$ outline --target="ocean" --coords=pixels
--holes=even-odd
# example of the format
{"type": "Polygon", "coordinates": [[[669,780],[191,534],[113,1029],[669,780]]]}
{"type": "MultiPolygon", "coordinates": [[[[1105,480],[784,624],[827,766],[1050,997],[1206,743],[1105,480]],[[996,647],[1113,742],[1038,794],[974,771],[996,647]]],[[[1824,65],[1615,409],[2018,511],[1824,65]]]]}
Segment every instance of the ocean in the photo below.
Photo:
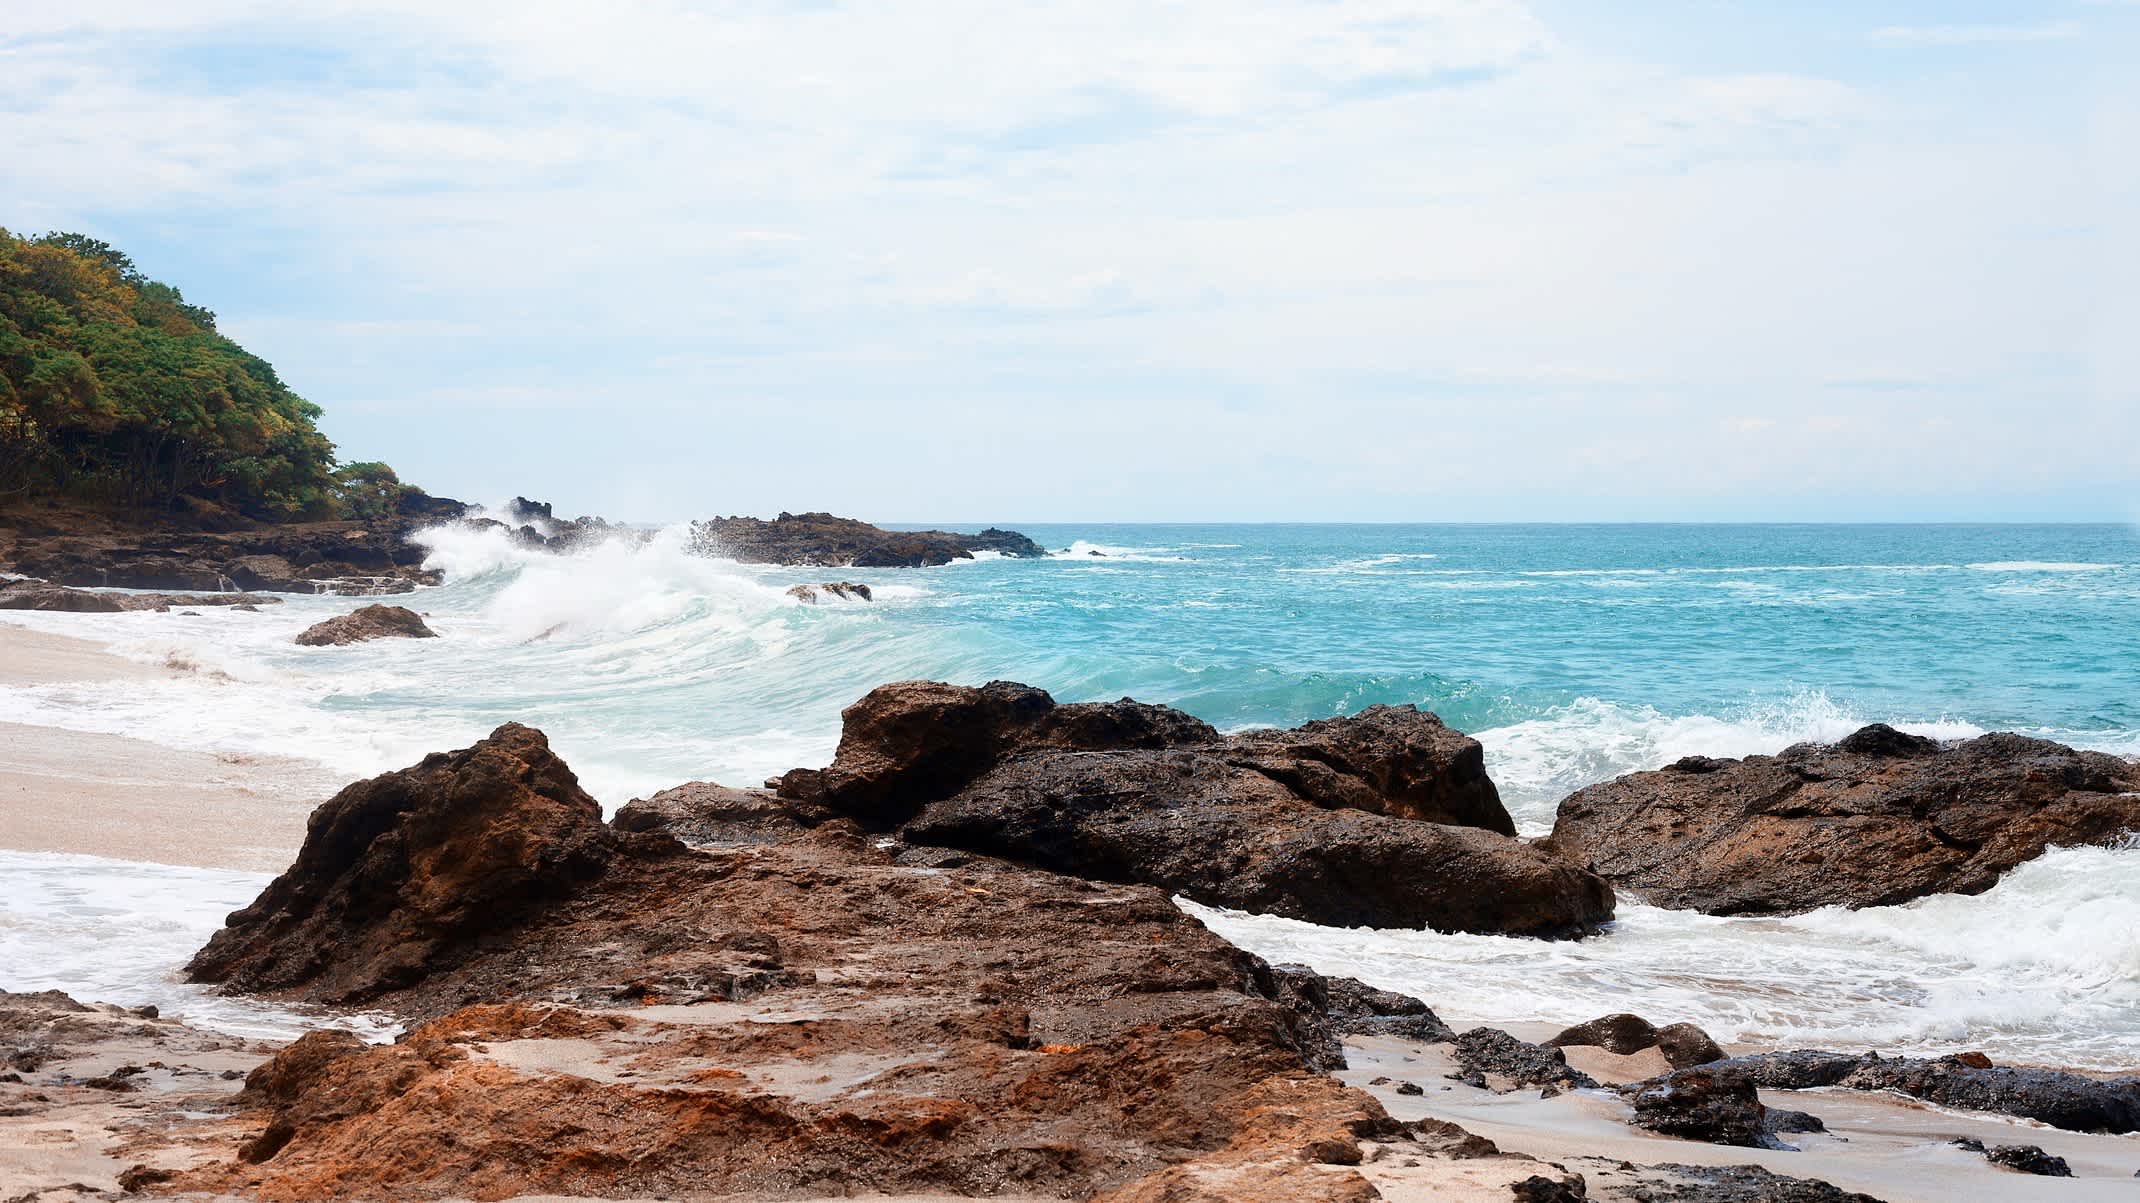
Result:
{"type": "MultiPolygon", "coordinates": [[[[2129,526],[1021,525],[1056,554],[1039,562],[988,558],[923,571],[749,567],[685,555],[680,530],[558,557],[517,548],[494,532],[439,530],[426,537],[448,583],[405,598],[444,638],[319,649],[294,647],[293,634],[351,600],[294,596],[259,613],[11,614],[8,620],[111,642],[122,655],[192,668],[171,680],[0,688],[0,720],[121,733],[190,749],[304,757],[352,779],[470,742],[507,719],[537,725],[607,806],[692,778],[742,785],[831,757],[842,707],[887,679],[1024,680],[1066,701],[1122,697],[1173,704],[1227,729],[1341,715],[1378,702],[1419,704],[1477,737],[1520,829],[1542,834],[1560,797],[1581,785],[1693,754],[1744,755],[1841,735],[1874,720],[1949,739],[2005,729],[2140,756],[2140,532],[2129,526]],[[877,601],[799,605],[785,587],[833,578],[869,583],[877,601]]],[[[1619,1010],[1700,1023],[1719,1038],[1913,1053],[1981,1049],[2001,1058],[2103,1068],[2140,1068],[2140,842],[2123,848],[2055,850],[1980,896],[1776,919],[1719,919],[1628,904],[1608,934],[1575,943],[1335,929],[1193,907],[1208,924],[1253,951],[1419,994],[1455,1020],[1572,1022],[1619,1010]]],[[[1,852],[0,947],[0,985],[81,989],[118,1001],[203,1000],[172,985],[168,972],[263,881],[259,876],[1,852]]]]}

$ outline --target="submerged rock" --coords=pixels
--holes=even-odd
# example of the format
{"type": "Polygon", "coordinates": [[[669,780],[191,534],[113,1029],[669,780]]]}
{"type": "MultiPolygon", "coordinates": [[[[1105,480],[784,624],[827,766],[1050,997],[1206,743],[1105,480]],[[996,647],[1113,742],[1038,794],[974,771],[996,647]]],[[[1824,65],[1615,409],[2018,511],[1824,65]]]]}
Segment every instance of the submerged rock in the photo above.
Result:
{"type": "Polygon", "coordinates": [[[1128,701],[1059,705],[1043,691],[1004,681],[977,688],[929,682],[904,682],[878,688],[844,712],[840,749],[827,769],[793,771],[776,781],[782,797],[814,803],[912,843],[961,849],[1096,879],[1157,885],[1214,904],[1332,924],[1551,935],[1581,933],[1611,916],[1612,892],[1601,880],[1516,840],[1475,741],[1412,707],[1372,707],[1358,716],[1227,737],[1180,711],[1128,701]]]}
{"type": "Polygon", "coordinates": [[[282,599],[241,592],[187,594],[98,592],[53,585],[38,581],[19,581],[0,585],[0,610],[94,613],[110,613],[144,611],[165,611],[174,606],[229,606],[242,609],[257,609],[259,604],[279,604],[282,599]]]}
{"type": "Polygon", "coordinates": [[[1789,913],[1837,904],[1858,907],[1896,904],[1931,893],[1984,891],[2008,870],[2056,845],[2100,843],[2140,827],[2140,767],[2116,757],[2011,734],[1990,734],[1948,746],[1875,724],[1831,745],[1799,744],[1778,755],[1731,760],[1688,758],[1660,771],[1632,774],[1578,791],[1561,803],[1549,846],[1655,904],[1722,914],[1789,913]]]}
{"type": "Polygon", "coordinates": [[[827,595],[844,600],[873,601],[872,591],[868,585],[852,582],[841,581],[816,584],[799,584],[791,586],[785,591],[786,595],[806,604],[818,604],[821,597],[827,595]]]}
{"type": "Polygon", "coordinates": [[[436,633],[429,628],[421,616],[405,607],[371,604],[313,625],[298,635],[294,641],[301,646],[337,646],[383,638],[436,638],[436,633]]]}

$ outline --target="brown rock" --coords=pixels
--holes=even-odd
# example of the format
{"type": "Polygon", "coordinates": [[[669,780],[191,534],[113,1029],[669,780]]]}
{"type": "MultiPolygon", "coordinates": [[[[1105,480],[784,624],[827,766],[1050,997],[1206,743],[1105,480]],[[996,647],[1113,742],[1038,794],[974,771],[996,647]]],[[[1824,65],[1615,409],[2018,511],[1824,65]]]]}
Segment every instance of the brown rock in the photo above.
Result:
{"type": "Polygon", "coordinates": [[[1702,1029],[1690,1023],[1675,1023],[1658,1030],[1656,1045],[1675,1070],[1725,1059],[1724,1050],[1702,1029]]]}
{"type": "Polygon", "coordinates": [[[1646,1020],[1630,1013],[1616,1013],[1565,1029],[1543,1043],[1552,1047],[1587,1046],[1602,1047],[1617,1055],[1629,1055],[1655,1046],[1658,1041],[1658,1030],[1646,1020]]]}
{"type": "Polygon", "coordinates": [[[1412,707],[1373,707],[1357,717],[1227,737],[1178,710],[1132,702],[1060,705],[1042,691],[1004,681],[978,688],[904,681],[875,690],[845,712],[839,752],[827,769],[793,771],[776,782],[781,796],[815,803],[916,844],[953,848],[1103,880],[1154,884],[1206,902],[1334,924],[1553,935],[1583,932],[1611,915],[1612,894],[1602,881],[1508,837],[1511,825],[1473,741],[1412,707]]]}
{"type": "Polygon", "coordinates": [[[1549,846],[1653,903],[1720,914],[1790,913],[1835,904],[1857,907],[1895,904],[1935,892],[1983,892],[2008,870],[2053,846],[2105,842],[2140,827],[2140,768],[2120,758],[2011,734],[1992,734],[1947,746],[1875,725],[1833,745],[1798,745],[1774,757],[1721,760],[1690,758],[1664,770],[1633,774],[1579,791],[1562,802],[1549,846]]]}
{"type": "Polygon", "coordinates": [[[336,646],[382,638],[435,638],[436,634],[424,622],[421,616],[404,607],[370,604],[349,613],[325,620],[308,628],[296,637],[295,642],[303,646],[336,646]]]}
{"type": "Polygon", "coordinates": [[[616,829],[633,832],[660,831],[694,846],[776,843],[802,834],[833,816],[830,812],[813,804],[788,800],[767,789],[737,789],[704,782],[690,782],[625,804],[611,820],[616,829]]]}
{"type": "Polygon", "coordinates": [[[467,955],[483,939],[545,909],[621,857],[662,857],[680,848],[664,836],[619,834],[603,824],[600,808],[536,730],[508,723],[471,748],[430,756],[416,766],[350,785],[313,812],[298,860],[248,907],[235,913],[186,968],[190,978],[254,991],[305,990],[309,996],[340,1003],[361,1001],[414,982],[467,955]]]}

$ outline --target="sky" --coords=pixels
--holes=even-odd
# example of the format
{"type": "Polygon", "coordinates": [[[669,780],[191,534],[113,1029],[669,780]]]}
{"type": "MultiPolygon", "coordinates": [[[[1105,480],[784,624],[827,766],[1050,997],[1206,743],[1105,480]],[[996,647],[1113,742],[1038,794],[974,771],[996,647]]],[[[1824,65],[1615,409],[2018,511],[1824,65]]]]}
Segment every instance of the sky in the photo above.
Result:
{"type": "Polygon", "coordinates": [[[642,521],[822,508],[883,521],[1637,521],[2140,520],[2140,0],[1741,3],[1736,0],[1153,0],[659,3],[5,2],[0,11],[0,227],[92,233],[222,316],[220,325],[319,405],[345,460],[382,459],[437,494],[547,497],[562,512],[642,521]]]}

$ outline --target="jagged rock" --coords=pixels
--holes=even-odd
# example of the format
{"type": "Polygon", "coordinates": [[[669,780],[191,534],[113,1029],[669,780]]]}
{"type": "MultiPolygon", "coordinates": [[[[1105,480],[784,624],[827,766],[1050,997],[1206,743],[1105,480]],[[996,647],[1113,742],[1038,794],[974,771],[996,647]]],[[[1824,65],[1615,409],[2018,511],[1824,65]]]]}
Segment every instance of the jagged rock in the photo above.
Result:
{"type": "Polygon", "coordinates": [[[2055,845],[2098,843],[2140,827],[2140,767],[2116,757],[2011,734],[1992,734],[1946,746],[1875,724],[1833,745],[1800,744],[1778,755],[1729,760],[1690,758],[1660,771],[1632,774],[1578,791],[1562,802],[1549,846],[1655,904],[1722,914],[1788,913],[1836,904],[1858,907],[1900,903],[1934,892],[1983,892],[2008,870],[2055,845]]]}
{"type": "Polygon", "coordinates": [[[816,584],[797,584],[786,589],[785,594],[807,604],[818,604],[822,595],[828,595],[845,600],[873,601],[872,591],[868,585],[852,582],[841,581],[816,584]]]}
{"type": "Polygon", "coordinates": [[[409,537],[425,520],[402,515],[371,522],[258,523],[232,518],[231,529],[191,529],[180,515],[136,515],[131,518],[83,511],[51,510],[41,519],[29,514],[12,514],[0,524],[0,568],[70,587],[169,590],[213,593],[237,590],[360,595],[409,591],[419,584],[438,583],[438,574],[420,567],[428,552],[409,537]]]}
{"type": "Polygon", "coordinates": [[[799,514],[783,513],[770,522],[748,517],[717,518],[692,524],[690,546],[695,553],[750,563],[836,567],[915,567],[943,565],[953,560],[973,558],[978,550],[1019,557],[1041,557],[1046,552],[1023,535],[990,527],[976,536],[939,531],[893,531],[820,512],[799,514]]]}
{"type": "Polygon", "coordinates": [[[299,857],[249,906],[235,913],[186,967],[189,978],[252,991],[304,989],[325,1001],[352,1004],[407,985],[469,954],[474,947],[559,900],[621,858],[666,856],[682,847],[664,836],[623,834],[603,825],[601,809],[536,730],[508,723],[468,749],[429,756],[416,766],[350,785],[313,812],[299,857]]]}
{"type": "Polygon", "coordinates": [[[1827,1182],[1780,1175],[1756,1165],[1714,1166],[1671,1164],[1636,1166],[1622,1162],[1598,1175],[1602,1198],[1640,1203],[1883,1203],[1873,1196],[1843,1190],[1827,1182]]]}
{"type": "Polygon", "coordinates": [[[1511,1089],[1526,1086],[1560,1086],[1574,1088],[1594,1088],[1599,1084],[1588,1075],[1569,1066],[1560,1049],[1528,1043],[1498,1029],[1480,1026],[1455,1037],[1453,1050],[1461,1072],[1450,1076],[1478,1088],[1511,1089]]]}
{"type": "Polygon", "coordinates": [[[2073,1177],[2069,1164],[2062,1158],[2048,1154],[2041,1147],[2033,1145],[2004,1145],[1991,1148],[1985,1154],[1987,1162],[2026,1174],[2057,1177],[2073,1177]]]}
{"type": "MultiPolygon", "coordinates": [[[[1284,965],[1273,967],[1287,987],[1301,994],[1311,1012],[1322,1018],[1333,1032],[1340,1034],[1387,1035],[1429,1043],[1437,1043],[1453,1039],[1456,1034],[1421,1000],[1395,992],[1377,989],[1350,977],[1326,977],[1303,965],[1284,965]]],[[[1334,1063],[1342,1065],[1342,1056],[1335,1056],[1334,1063]]]]}
{"type": "Polygon", "coordinates": [[[404,607],[371,604],[313,625],[297,636],[294,641],[301,646],[337,646],[383,638],[436,638],[436,633],[429,628],[420,615],[404,607]]]}
{"type": "Polygon", "coordinates": [[[1633,1106],[1633,1123],[1640,1128],[1666,1135],[1718,1144],[1760,1148],[1782,1147],[1771,1128],[1752,1075],[1711,1065],[1679,1071],[1625,1088],[1633,1106]]]}
{"type": "Polygon", "coordinates": [[[1603,882],[1503,834],[1511,826],[1471,740],[1411,707],[1374,707],[1355,718],[1227,737],[1179,711],[1131,702],[1060,705],[1040,690],[1003,681],[978,688],[904,681],[879,688],[843,712],[843,736],[831,767],[791,772],[776,781],[781,796],[817,804],[917,845],[949,847],[1102,880],[1154,884],[1208,903],[1333,924],[1550,935],[1582,933],[1610,916],[1613,899],[1603,882]]]}
{"type": "Polygon", "coordinates": [[[2118,1133],[2140,1130],[2140,1075],[2101,1079],[2056,1070],[1980,1067],[1955,1059],[1882,1058],[1876,1054],[1854,1055],[1814,1050],[1800,1050],[1728,1059],[1681,1072],[1715,1071],[1742,1074],[1759,1086],[1770,1089],[1808,1089],[1826,1087],[1895,1092],[1953,1108],[2018,1116],[2072,1131],[2118,1133]]]}

